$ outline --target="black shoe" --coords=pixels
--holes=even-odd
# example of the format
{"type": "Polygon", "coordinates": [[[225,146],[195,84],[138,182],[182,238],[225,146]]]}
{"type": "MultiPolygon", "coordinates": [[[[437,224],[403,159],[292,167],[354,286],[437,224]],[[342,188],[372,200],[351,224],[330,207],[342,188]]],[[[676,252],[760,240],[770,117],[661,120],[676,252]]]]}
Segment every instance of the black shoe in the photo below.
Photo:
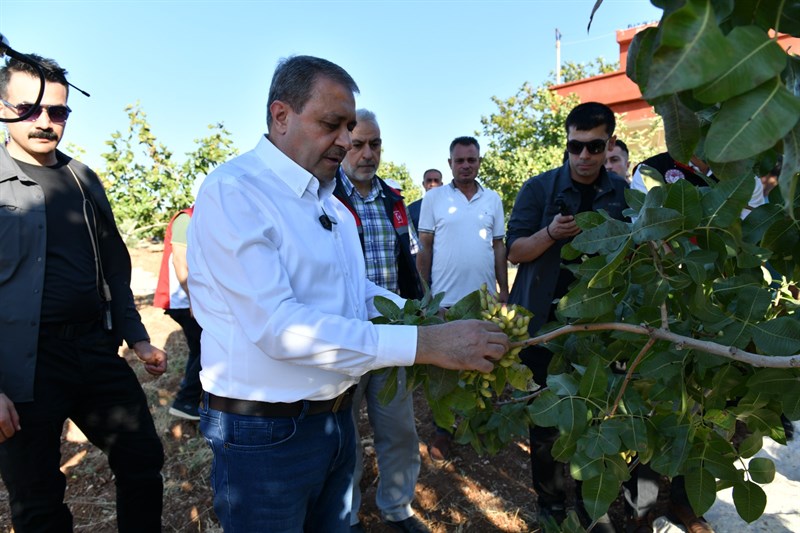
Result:
{"type": "Polygon", "coordinates": [[[394,521],[386,520],[386,523],[397,530],[409,533],[431,533],[429,528],[419,519],[413,515],[401,521],[394,521]]]}
{"type": "Polygon", "coordinates": [[[556,528],[555,530],[560,530],[560,527],[566,518],[566,512],[563,506],[556,504],[547,504],[539,501],[539,511],[538,522],[546,530],[552,530],[556,528]]]}

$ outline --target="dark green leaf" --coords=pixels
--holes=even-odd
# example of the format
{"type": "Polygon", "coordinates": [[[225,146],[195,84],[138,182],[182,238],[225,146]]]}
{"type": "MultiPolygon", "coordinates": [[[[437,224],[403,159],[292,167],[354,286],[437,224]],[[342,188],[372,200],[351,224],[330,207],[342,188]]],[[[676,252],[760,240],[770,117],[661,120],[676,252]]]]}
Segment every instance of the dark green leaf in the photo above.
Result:
{"type": "Polygon", "coordinates": [[[703,190],[702,203],[704,216],[708,218],[708,225],[727,229],[735,222],[739,222],[742,209],[746,206],[753,193],[755,183],[753,175],[744,175],[737,179],[724,181],[709,189],[703,190]]]}
{"type": "Polygon", "coordinates": [[[562,373],[560,374],[550,374],[547,378],[547,385],[550,391],[560,396],[566,396],[577,395],[579,388],[579,382],[570,374],[562,373]]]}
{"type": "Polygon", "coordinates": [[[583,399],[575,397],[570,397],[562,399],[558,406],[559,427],[562,434],[567,435],[570,440],[576,442],[584,432],[587,426],[587,419],[588,411],[586,403],[583,399]]]}
{"type": "Polygon", "coordinates": [[[617,498],[621,481],[620,479],[611,475],[611,471],[607,469],[602,473],[594,478],[583,481],[581,485],[581,492],[586,510],[592,519],[596,519],[603,515],[617,498]]]}
{"type": "Polygon", "coordinates": [[[699,516],[706,512],[714,502],[716,498],[716,483],[713,474],[704,468],[691,468],[685,474],[685,486],[687,495],[690,503],[695,512],[699,516]]]}
{"type": "Polygon", "coordinates": [[[570,472],[573,478],[580,481],[581,480],[592,478],[601,474],[604,468],[602,455],[591,458],[577,451],[573,456],[569,466],[570,466],[570,472]]]}
{"type": "Polygon", "coordinates": [[[676,211],[684,216],[683,225],[683,229],[688,230],[693,230],[698,226],[702,217],[702,214],[699,190],[685,179],[681,179],[669,187],[667,192],[667,196],[664,203],[664,207],[676,211]]]}
{"type": "Polygon", "coordinates": [[[579,285],[573,289],[560,299],[557,307],[559,312],[565,317],[572,318],[592,318],[613,311],[616,305],[613,295],[613,288],[591,289],[584,285],[579,285]]]}
{"type": "Polygon", "coordinates": [[[705,149],[708,159],[719,162],[734,161],[753,157],[772,147],[796,126],[800,117],[800,100],[786,89],[780,77],[775,77],[752,90],[723,103],[719,113],[709,129],[705,144],[705,149]]]}
{"type": "Polygon", "coordinates": [[[600,289],[611,286],[614,282],[615,274],[617,274],[620,267],[629,257],[632,247],[632,240],[628,237],[620,248],[614,253],[608,256],[606,265],[595,273],[588,282],[588,287],[593,289],[596,288],[600,289]]]}
{"type": "Polygon", "coordinates": [[[774,319],[755,325],[752,330],[753,339],[758,349],[762,353],[777,356],[788,356],[800,353],[800,320],[796,315],[790,316],[785,316],[774,319]]]}
{"type": "Polygon", "coordinates": [[[377,311],[384,317],[392,321],[402,320],[402,311],[400,307],[391,300],[385,297],[380,296],[376,296],[373,301],[373,303],[377,311]]]}
{"type": "Polygon", "coordinates": [[[744,220],[742,224],[743,234],[743,238],[748,242],[755,243],[759,243],[770,226],[778,221],[783,219],[783,212],[781,206],[770,203],[766,203],[753,210],[744,220]]]}
{"type": "Polygon", "coordinates": [[[695,90],[694,95],[698,100],[711,104],[728,100],[733,97],[755,88],[762,83],[780,74],[786,65],[787,57],[785,52],[777,42],[769,38],[765,31],[754,26],[741,26],[733,29],[725,38],[729,43],[736,61],[729,65],[725,72],[706,85],[695,90]]]}
{"type": "Polygon", "coordinates": [[[746,482],[734,484],[732,495],[736,509],[740,517],[750,524],[761,516],[766,506],[767,499],[763,489],[753,482],[745,481],[746,482]]]}
{"type": "Polygon", "coordinates": [[[446,320],[450,321],[462,319],[477,319],[481,317],[481,308],[479,292],[477,290],[468,294],[449,308],[446,314],[446,320]]]}
{"type": "Polygon", "coordinates": [[[656,112],[663,118],[664,124],[665,138],[669,152],[677,161],[688,161],[694,154],[701,136],[700,123],[694,111],[684,105],[677,94],[671,94],[657,101],[654,107],[656,112]]]}
{"type": "Polygon", "coordinates": [[[641,92],[646,89],[650,72],[650,66],[658,32],[658,29],[654,27],[649,27],[637,33],[633,38],[629,46],[626,67],[626,73],[628,77],[638,85],[641,92]]]}
{"type": "Polygon", "coordinates": [[[768,458],[753,458],[748,465],[748,471],[753,482],[762,484],[771,483],[774,479],[776,471],[774,462],[768,458]]]}
{"type": "Polygon", "coordinates": [[[580,395],[586,398],[604,399],[606,395],[606,390],[608,383],[608,370],[603,362],[596,358],[592,358],[580,381],[579,391],[580,395]]]}
{"type": "Polygon", "coordinates": [[[722,34],[716,22],[710,3],[702,0],[688,0],[683,7],[671,13],[662,20],[660,27],[660,43],[653,54],[647,86],[643,97],[648,100],[700,86],[714,79],[727,69],[727,58],[732,57],[729,43],[722,34]]]}
{"type": "Polygon", "coordinates": [[[534,400],[528,408],[528,413],[534,424],[540,427],[553,427],[558,425],[558,405],[561,399],[555,394],[549,390],[544,392],[534,400]]]}
{"type": "Polygon", "coordinates": [[[628,238],[629,230],[627,223],[614,219],[610,219],[595,227],[583,231],[575,237],[572,244],[577,249],[585,253],[593,254],[598,253],[612,253],[618,250],[628,238]]]}
{"type": "Polygon", "coordinates": [[[649,241],[656,241],[664,239],[673,233],[681,229],[683,225],[683,216],[678,212],[672,209],[658,208],[644,208],[641,212],[641,216],[635,221],[631,234],[637,244],[649,241]]]}

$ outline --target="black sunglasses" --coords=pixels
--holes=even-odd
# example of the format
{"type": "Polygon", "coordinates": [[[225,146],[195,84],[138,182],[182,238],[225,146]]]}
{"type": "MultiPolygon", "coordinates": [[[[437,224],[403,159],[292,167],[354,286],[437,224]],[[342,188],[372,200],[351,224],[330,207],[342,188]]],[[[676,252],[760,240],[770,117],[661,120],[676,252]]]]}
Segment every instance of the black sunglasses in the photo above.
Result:
{"type": "MultiPolygon", "coordinates": [[[[47,113],[52,122],[61,124],[66,122],[72,109],[65,105],[38,105],[33,111],[25,120],[28,121],[37,121],[44,109],[47,113]]],[[[10,103],[5,100],[0,99],[4,105],[13,109],[20,116],[24,116],[34,108],[34,104],[26,103],[22,103],[15,105],[10,103]]]]}
{"type": "Polygon", "coordinates": [[[595,140],[584,142],[576,140],[571,140],[567,142],[566,148],[569,153],[573,155],[580,155],[585,147],[588,150],[589,154],[599,154],[605,151],[608,140],[595,139],[595,140]]]}

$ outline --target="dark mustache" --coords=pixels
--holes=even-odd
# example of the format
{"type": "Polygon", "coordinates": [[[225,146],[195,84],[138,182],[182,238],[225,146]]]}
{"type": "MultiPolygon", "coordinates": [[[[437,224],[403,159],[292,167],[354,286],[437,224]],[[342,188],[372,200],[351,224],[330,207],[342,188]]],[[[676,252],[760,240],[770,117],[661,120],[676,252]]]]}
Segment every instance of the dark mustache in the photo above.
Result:
{"type": "Polygon", "coordinates": [[[30,132],[28,136],[30,138],[39,138],[54,141],[58,141],[58,136],[54,131],[50,130],[35,130],[30,132]]]}

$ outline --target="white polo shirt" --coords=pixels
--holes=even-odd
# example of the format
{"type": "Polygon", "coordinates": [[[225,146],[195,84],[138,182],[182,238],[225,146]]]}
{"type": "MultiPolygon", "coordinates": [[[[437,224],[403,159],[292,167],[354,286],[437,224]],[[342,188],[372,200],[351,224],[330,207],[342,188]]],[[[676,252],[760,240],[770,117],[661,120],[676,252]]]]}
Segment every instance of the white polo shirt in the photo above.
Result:
{"type": "Polygon", "coordinates": [[[480,288],[485,282],[490,291],[496,292],[496,280],[493,240],[504,238],[505,221],[501,199],[496,192],[484,188],[478,183],[478,190],[469,201],[452,181],[447,185],[429,190],[423,198],[420,215],[419,233],[434,233],[434,238],[431,277],[431,289],[434,294],[445,292],[442,306],[451,306],[468,294],[480,288]]]}

